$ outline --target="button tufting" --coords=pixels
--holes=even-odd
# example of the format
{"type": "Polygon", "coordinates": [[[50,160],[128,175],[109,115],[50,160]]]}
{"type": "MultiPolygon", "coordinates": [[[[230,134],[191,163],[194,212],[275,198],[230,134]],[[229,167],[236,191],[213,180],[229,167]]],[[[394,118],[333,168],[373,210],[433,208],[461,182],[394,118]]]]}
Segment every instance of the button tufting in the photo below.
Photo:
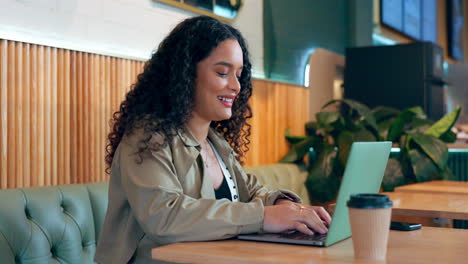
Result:
{"type": "Polygon", "coordinates": [[[30,219],[31,218],[30,213],[27,207],[26,206],[25,211],[26,218],[30,219]]]}

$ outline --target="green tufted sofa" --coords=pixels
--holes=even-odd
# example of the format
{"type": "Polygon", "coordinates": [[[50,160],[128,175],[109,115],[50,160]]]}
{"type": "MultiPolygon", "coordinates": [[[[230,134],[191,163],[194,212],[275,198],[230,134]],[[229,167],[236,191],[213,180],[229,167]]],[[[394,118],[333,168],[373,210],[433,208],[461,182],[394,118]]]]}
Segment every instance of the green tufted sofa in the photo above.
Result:
{"type": "MultiPolygon", "coordinates": [[[[108,196],[108,182],[100,183],[74,184],[46,187],[0,190],[0,264],[11,264],[15,263],[28,264],[64,263],[71,264],[83,264],[92,263],[100,230],[106,213],[108,196]]],[[[254,173],[263,184],[270,189],[283,188],[293,191],[303,198],[304,203],[308,203],[307,191],[303,184],[307,173],[300,170],[297,166],[290,164],[273,164],[246,168],[247,172],[254,173]]]]}
{"type": "Polygon", "coordinates": [[[3,190],[0,191],[0,263],[4,264],[17,263],[27,264],[58,263],[91,263],[95,253],[97,239],[104,219],[107,206],[107,182],[102,183],[82,184],[75,184],[47,187],[39,187],[3,190]]]}

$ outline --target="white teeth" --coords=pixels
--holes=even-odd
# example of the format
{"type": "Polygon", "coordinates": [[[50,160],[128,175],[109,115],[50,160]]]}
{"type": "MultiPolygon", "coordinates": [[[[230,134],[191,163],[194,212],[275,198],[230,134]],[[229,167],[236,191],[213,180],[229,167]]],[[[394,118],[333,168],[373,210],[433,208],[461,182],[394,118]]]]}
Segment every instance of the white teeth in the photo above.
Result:
{"type": "Polygon", "coordinates": [[[227,102],[231,102],[234,100],[230,98],[226,98],[224,97],[218,96],[217,98],[220,100],[227,102]]]}

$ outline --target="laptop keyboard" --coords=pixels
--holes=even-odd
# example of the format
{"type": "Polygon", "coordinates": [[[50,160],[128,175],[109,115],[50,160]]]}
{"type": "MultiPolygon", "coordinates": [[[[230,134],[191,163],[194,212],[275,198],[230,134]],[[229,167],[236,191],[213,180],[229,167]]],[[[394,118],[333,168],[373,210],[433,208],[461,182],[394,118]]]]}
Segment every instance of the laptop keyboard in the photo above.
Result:
{"type": "Polygon", "coordinates": [[[300,232],[292,232],[294,233],[283,234],[279,237],[284,238],[296,240],[303,240],[318,241],[322,241],[326,240],[327,234],[320,234],[318,233],[311,236],[300,232]]]}

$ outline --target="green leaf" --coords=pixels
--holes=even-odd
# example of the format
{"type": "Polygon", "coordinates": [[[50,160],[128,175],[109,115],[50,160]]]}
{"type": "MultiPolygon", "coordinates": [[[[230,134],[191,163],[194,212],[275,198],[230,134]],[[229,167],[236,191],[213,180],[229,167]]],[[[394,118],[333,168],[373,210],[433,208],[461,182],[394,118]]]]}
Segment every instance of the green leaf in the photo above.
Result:
{"type": "Polygon", "coordinates": [[[424,112],[423,108],[419,106],[414,106],[416,107],[413,107],[405,109],[405,110],[415,113],[416,115],[417,116],[421,118],[426,118],[425,112],[424,112]]]}
{"type": "Polygon", "coordinates": [[[442,172],[443,173],[441,173],[443,181],[444,180],[448,180],[457,181],[460,179],[455,175],[454,175],[450,168],[447,166],[442,172]]]}
{"type": "Polygon", "coordinates": [[[291,136],[290,133],[290,128],[287,128],[285,132],[285,137],[289,144],[294,145],[306,139],[306,137],[304,136],[291,136]]]}
{"type": "Polygon", "coordinates": [[[353,100],[345,99],[342,101],[353,109],[357,111],[359,115],[363,117],[366,122],[373,128],[376,133],[378,132],[378,128],[377,123],[370,109],[366,106],[353,100]]]}
{"type": "Polygon", "coordinates": [[[439,137],[439,139],[447,143],[452,143],[456,141],[457,137],[457,135],[453,132],[450,130],[449,130],[443,134],[439,137]]]}
{"type": "MultiPolygon", "coordinates": [[[[414,173],[411,162],[411,160],[408,153],[409,153],[410,149],[404,148],[400,148],[400,151],[395,158],[397,158],[399,161],[402,168],[403,173],[405,176],[406,183],[413,183],[417,182],[414,173]]],[[[402,139],[404,139],[405,142],[407,137],[408,136],[403,136],[402,139]]]]}
{"type": "Polygon", "coordinates": [[[312,136],[316,135],[316,132],[318,128],[318,126],[317,122],[313,121],[310,121],[305,124],[306,135],[308,136],[312,136]]]}
{"type": "Polygon", "coordinates": [[[337,141],[338,149],[338,158],[341,164],[345,167],[347,160],[351,147],[352,143],[355,141],[355,137],[353,133],[350,131],[343,131],[338,137],[338,143],[337,141]]]}
{"type": "Polygon", "coordinates": [[[408,134],[412,137],[411,138],[422,150],[442,171],[446,166],[448,158],[448,149],[445,143],[431,135],[416,133],[412,134],[408,134]]]}
{"type": "Polygon", "coordinates": [[[406,180],[403,171],[400,161],[394,158],[390,158],[388,161],[383,179],[382,184],[382,189],[386,192],[393,191],[395,187],[401,186],[406,184],[406,180]]]}
{"type": "Polygon", "coordinates": [[[433,123],[434,122],[430,120],[417,117],[414,117],[412,121],[411,122],[409,132],[413,132],[413,133],[417,132],[418,133],[422,133],[428,129],[433,123]]]}
{"type": "Polygon", "coordinates": [[[345,118],[343,123],[344,123],[343,129],[347,130],[354,131],[361,129],[366,124],[363,124],[363,122],[359,120],[355,121],[353,120],[349,117],[348,117],[346,118],[345,118]]]}
{"type": "Polygon", "coordinates": [[[425,134],[434,136],[434,137],[438,138],[445,133],[450,130],[457,120],[459,116],[461,110],[461,106],[457,106],[456,109],[449,114],[446,115],[438,121],[432,125],[429,129],[425,131],[425,134]]]}
{"type": "Polygon", "coordinates": [[[346,164],[351,146],[353,142],[361,141],[360,142],[376,141],[376,139],[374,135],[368,130],[364,128],[362,128],[362,129],[355,132],[347,131],[343,131],[338,137],[337,143],[338,147],[338,158],[342,165],[346,167],[346,164]]]}
{"type": "Polygon", "coordinates": [[[390,128],[395,121],[396,118],[390,118],[378,123],[378,127],[379,131],[378,132],[381,138],[385,139],[388,137],[388,133],[390,128]]]}
{"type": "Polygon", "coordinates": [[[290,150],[279,162],[282,163],[294,163],[302,160],[309,150],[313,145],[313,142],[314,138],[312,137],[307,137],[302,141],[294,145],[293,146],[290,150]]]}
{"type": "Polygon", "coordinates": [[[366,106],[365,105],[353,100],[349,99],[342,99],[340,100],[333,100],[324,105],[322,108],[323,109],[334,103],[341,102],[347,105],[352,109],[358,112],[359,115],[363,117],[366,122],[373,128],[376,133],[378,132],[378,126],[373,114],[370,109],[366,106]]]}
{"type": "Polygon", "coordinates": [[[360,130],[355,132],[354,133],[354,137],[355,141],[362,142],[364,142],[377,141],[377,140],[374,134],[367,129],[364,128],[360,130]]]}
{"type": "Polygon", "coordinates": [[[409,125],[416,116],[424,117],[424,113],[421,107],[413,107],[404,110],[397,116],[394,122],[391,126],[388,131],[387,140],[394,142],[403,134],[405,127],[409,125]]]}
{"type": "Polygon", "coordinates": [[[318,129],[324,131],[325,133],[329,133],[335,129],[334,123],[338,121],[340,118],[340,114],[337,112],[318,112],[316,115],[318,125],[318,129]]]}
{"type": "Polygon", "coordinates": [[[371,110],[377,122],[379,122],[383,121],[387,119],[397,117],[400,112],[400,110],[394,108],[383,106],[378,106],[371,110]]]}
{"type": "Polygon", "coordinates": [[[337,112],[318,112],[316,115],[317,120],[319,124],[325,124],[329,125],[333,123],[339,119],[340,118],[340,114],[337,112]]]}
{"type": "Polygon", "coordinates": [[[431,159],[416,149],[411,149],[408,154],[411,161],[412,168],[417,182],[421,182],[434,180],[441,179],[441,176],[437,167],[431,159]]]}
{"type": "Polygon", "coordinates": [[[409,140],[410,136],[405,134],[403,135],[399,138],[398,143],[400,147],[401,151],[409,151],[409,140]]]}
{"type": "Polygon", "coordinates": [[[326,104],[322,106],[322,109],[324,109],[329,106],[337,103],[342,102],[342,100],[332,100],[326,103],[326,104]]]}
{"type": "Polygon", "coordinates": [[[305,184],[308,190],[311,201],[315,201],[324,202],[332,200],[336,197],[339,187],[341,181],[340,177],[341,173],[336,163],[336,153],[333,146],[327,144],[322,150],[319,155],[317,160],[314,164],[306,180],[305,184]]]}

